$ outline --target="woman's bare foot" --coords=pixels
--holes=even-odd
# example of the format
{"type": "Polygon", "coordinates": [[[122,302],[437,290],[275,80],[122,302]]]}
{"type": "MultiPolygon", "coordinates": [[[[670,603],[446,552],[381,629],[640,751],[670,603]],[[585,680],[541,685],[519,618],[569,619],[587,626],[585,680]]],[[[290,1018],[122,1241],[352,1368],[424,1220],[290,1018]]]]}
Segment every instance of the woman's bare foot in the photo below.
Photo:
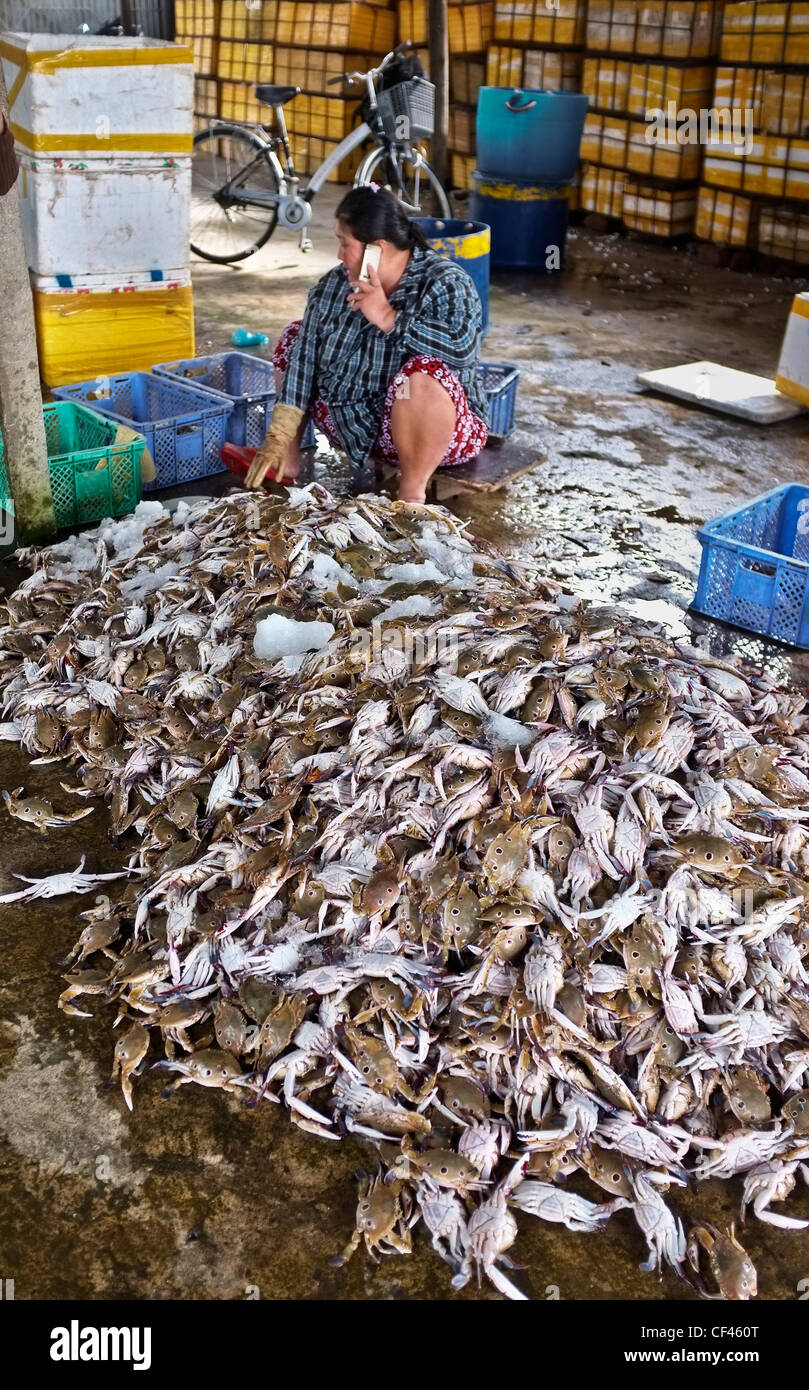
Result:
{"type": "Polygon", "coordinates": [[[421,504],[426,504],[426,489],[408,488],[400,487],[397,496],[397,501],[421,504]]]}

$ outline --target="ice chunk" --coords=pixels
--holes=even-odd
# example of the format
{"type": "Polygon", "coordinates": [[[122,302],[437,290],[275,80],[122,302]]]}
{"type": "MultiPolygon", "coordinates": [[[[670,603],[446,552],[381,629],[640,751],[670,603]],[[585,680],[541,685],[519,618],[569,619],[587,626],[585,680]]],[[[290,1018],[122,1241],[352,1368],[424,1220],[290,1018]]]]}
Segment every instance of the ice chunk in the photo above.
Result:
{"type": "Polygon", "coordinates": [[[116,563],[122,563],[135,557],[142,548],[145,529],[161,520],[165,514],[164,506],[159,501],[141,501],[132,514],[119,520],[107,518],[96,527],[47,548],[43,553],[48,559],[48,572],[55,577],[68,578],[91,570],[95,567],[98,541],[104,542],[111,559],[116,563]]]}
{"type": "MultiPolygon", "coordinates": [[[[433,529],[426,525],[422,529],[416,543],[425,556],[451,581],[460,581],[464,584],[472,583],[474,577],[473,567],[475,555],[474,549],[465,538],[452,536],[451,540],[439,537],[433,529]]],[[[450,587],[458,587],[457,583],[450,582],[450,587]]]]}
{"type": "Polygon", "coordinates": [[[330,555],[319,552],[314,555],[309,570],[308,576],[319,589],[333,588],[339,581],[353,589],[358,588],[356,578],[342,566],[330,555]]]}
{"type": "Polygon", "coordinates": [[[272,614],[258,623],[254,639],[254,653],[260,658],[272,661],[280,658],[322,649],[335,634],[335,627],[329,622],[300,622],[278,614],[272,614]]]}
{"type": "Polygon", "coordinates": [[[416,594],[406,599],[394,602],[379,613],[374,622],[379,623],[405,617],[424,616],[430,616],[436,613],[436,601],[424,595],[416,594]]]}
{"type": "Polygon", "coordinates": [[[387,581],[392,583],[396,581],[415,584],[430,580],[440,583],[445,583],[448,576],[435,565],[431,559],[420,563],[402,564],[393,564],[386,567],[387,573],[387,581]]]}

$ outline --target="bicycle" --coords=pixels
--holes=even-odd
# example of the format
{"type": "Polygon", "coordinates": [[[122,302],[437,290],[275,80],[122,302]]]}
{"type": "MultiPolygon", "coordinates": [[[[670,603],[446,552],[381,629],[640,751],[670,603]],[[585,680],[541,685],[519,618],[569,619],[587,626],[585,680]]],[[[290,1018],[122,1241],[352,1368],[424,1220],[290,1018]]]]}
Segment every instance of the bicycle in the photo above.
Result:
{"type": "Polygon", "coordinates": [[[282,107],[300,93],[300,87],[260,84],[253,88],[259,101],[273,108],[277,133],[272,135],[267,125],[214,120],[194,137],[192,157],[191,248],[196,255],[216,263],[226,264],[244,260],[263,247],[278,225],[300,233],[300,250],[307,251],[313,247],[308,235],[313,199],[342,160],[372,137],[374,146],[362,161],[354,180],[355,188],[377,182],[392,189],[410,215],[451,217],[448,195],[418,146],[410,141],[432,133],[432,95],[435,89],[420,77],[377,91],[376,84],[389,65],[413,45],[406,40],[385,56],[379,66],[365,73],[351,72],[329,79],[327,85],[366,86],[365,120],[338,144],[300,190],[282,107]]]}

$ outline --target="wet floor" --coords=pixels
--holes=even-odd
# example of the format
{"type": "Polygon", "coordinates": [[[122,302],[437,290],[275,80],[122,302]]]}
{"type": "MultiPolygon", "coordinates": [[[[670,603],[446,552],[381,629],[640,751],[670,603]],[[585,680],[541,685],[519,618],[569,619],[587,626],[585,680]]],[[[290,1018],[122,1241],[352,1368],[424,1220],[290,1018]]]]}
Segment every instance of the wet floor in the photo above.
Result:
{"type": "MultiPolygon", "coordinates": [[[[112,1009],[98,1009],[92,1020],[71,1019],[57,1010],[63,958],[78,934],[76,915],[93,895],[0,908],[0,1180],[3,1238],[1,1278],[14,1278],[17,1298],[166,1298],[453,1299],[497,1297],[490,1289],[450,1292],[448,1271],[419,1231],[413,1255],[373,1263],[359,1252],[342,1271],[328,1266],[353,1229],[357,1171],[369,1157],[354,1141],[332,1145],[295,1129],[278,1106],[250,1112],[237,1100],[187,1085],[164,1101],[160,1073],[147,1071],[135,1084],[135,1109],[130,1115],[117,1088],[110,1087],[112,1009]]],[[[545,457],[535,471],[492,498],[452,502],[474,531],[513,554],[532,555],[569,589],[687,635],[699,558],[696,526],[779,482],[809,482],[808,426],[801,420],[764,429],[639,392],[635,372],[705,358],[772,376],[794,283],[709,268],[683,253],[578,231],[570,241],[568,274],[551,280],[497,275],[484,357],[522,366],[516,423],[522,443],[545,457]]],[[[536,1299],[685,1299],[692,1292],[669,1272],[661,1280],[637,1270],[645,1249],[631,1218],[619,1212],[602,1235],[578,1235],[527,1218],[512,1254],[525,1268],[514,1280],[536,1299]]],[[[307,286],[333,263],[329,206],[315,219],[316,251],[304,260],[290,237],[279,238],[239,271],[200,265],[195,274],[198,352],[222,350],[238,324],[275,333],[302,310],[307,286]]],[[[12,872],[35,876],[75,867],[83,853],[91,870],[119,869],[127,850],[110,842],[103,807],[87,820],[43,838],[1,811],[0,893],[15,888],[12,872]]],[[[742,1238],[758,1268],[760,1297],[790,1300],[809,1273],[809,1240],[752,1221],[742,1238]]],[[[699,622],[713,651],[735,651],[785,679],[809,683],[809,664],[785,649],[699,622]]],[[[74,780],[62,765],[30,766],[14,744],[3,743],[2,786],[47,794],[62,811],[74,804],[59,782],[74,780]]],[[[738,1214],[739,1185],[713,1182],[675,1200],[682,1214],[725,1224],[738,1214]]],[[[316,461],[316,474],[340,489],[356,485],[340,462],[324,451],[316,461]]],[[[793,1196],[789,1211],[809,1217],[809,1189],[793,1196]]],[[[13,567],[6,567],[0,583],[13,584],[13,567]]]]}

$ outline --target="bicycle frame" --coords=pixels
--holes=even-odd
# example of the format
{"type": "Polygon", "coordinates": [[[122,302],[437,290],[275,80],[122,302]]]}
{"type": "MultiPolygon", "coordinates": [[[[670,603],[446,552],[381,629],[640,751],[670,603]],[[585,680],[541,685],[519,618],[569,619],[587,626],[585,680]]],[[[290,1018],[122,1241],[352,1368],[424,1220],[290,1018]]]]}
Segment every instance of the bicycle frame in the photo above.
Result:
{"type": "Polygon", "coordinates": [[[344,158],[364,143],[373,132],[370,126],[366,122],[362,122],[359,126],[342,140],[311,176],[307,185],[301,195],[309,201],[319,192],[328,179],[330,174],[334,171],[344,158]]]}
{"type": "MultiPolygon", "coordinates": [[[[369,109],[369,120],[363,122],[343,139],[312,174],[306,186],[300,189],[282,105],[273,108],[278,133],[270,136],[264,124],[239,122],[239,127],[251,131],[261,142],[262,150],[222,185],[216,196],[223,207],[227,199],[244,207],[272,207],[278,209],[278,220],[286,229],[301,231],[301,249],[311,249],[305,230],[311,218],[311,204],[330,176],[346,157],[372,138],[375,145],[362,160],[355,178],[355,186],[367,183],[380,152],[388,157],[398,177],[398,155],[404,155],[417,168],[425,163],[423,152],[419,149],[390,138],[384,128],[379,112],[375,82],[383,68],[377,68],[365,74],[347,74],[348,86],[361,76],[365,84],[369,109]],[[242,191],[239,187],[262,162],[270,163],[277,182],[279,192],[242,191]]],[[[212,131],[223,122],[211,121],[208,126],[212,131]]],[[[399,190],[404,191],[399,175],[399,190]]],[[[405,203],[410,211],[418,210],[405,203]]]]}

